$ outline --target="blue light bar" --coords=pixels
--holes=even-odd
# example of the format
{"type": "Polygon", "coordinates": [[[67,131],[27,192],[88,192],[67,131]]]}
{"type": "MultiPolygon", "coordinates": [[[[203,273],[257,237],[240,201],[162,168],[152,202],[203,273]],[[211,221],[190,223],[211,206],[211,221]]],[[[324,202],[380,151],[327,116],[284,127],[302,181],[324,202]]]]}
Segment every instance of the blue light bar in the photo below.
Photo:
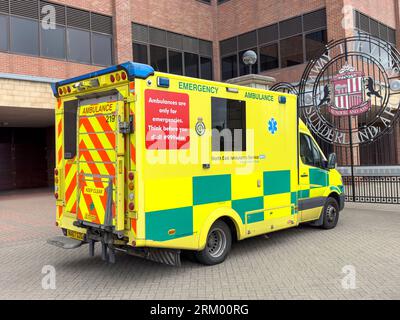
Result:
{"type": "Polygon", "coordinates": [[[125,70],[130,80],[137,78],[145,79],[151,75],[154,74],[154,70],[151,66],[144,64],[132,62],[126,62],[121,64],[113,66],[93,72],[80,76],[64,80],[56,83],[51,84],[54,96],[58,96],[58,90],[57,92],[58,87],[77,82],[91,78],[101,76],[106,74],[115,72],[121,70],[125,70]]]}

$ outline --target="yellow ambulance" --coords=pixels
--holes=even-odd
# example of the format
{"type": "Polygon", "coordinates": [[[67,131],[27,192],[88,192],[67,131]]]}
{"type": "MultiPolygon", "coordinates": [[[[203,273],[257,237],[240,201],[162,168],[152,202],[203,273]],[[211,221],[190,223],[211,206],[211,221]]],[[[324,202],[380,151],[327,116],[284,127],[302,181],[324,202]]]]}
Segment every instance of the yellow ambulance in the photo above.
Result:
{"type": "Polygon", "coordinates": [[[292,227],[306,222],[327,229],[335,227],[344,204],[343,181],[335,167],[336,157],[333,153],[327,160],[308,130],[298,116],[296,96],[287,94],[157,72],[148,65],[128,62],[116,66],[53,84],[52,88],[57,99],[55,114],[56,142],[55,192],[56,204],[56,225],[62,229],[64,235],[48,240],[52,244],[69,250],[87,243],[90,255],[94,255],[96,242],[100,244],[103,259],[114,263],[116,250],[172,265],[179,265],[181,251],[191,252],[199,262],[208,265],[220,263],[228,256],[232,242],[292,227]]]}

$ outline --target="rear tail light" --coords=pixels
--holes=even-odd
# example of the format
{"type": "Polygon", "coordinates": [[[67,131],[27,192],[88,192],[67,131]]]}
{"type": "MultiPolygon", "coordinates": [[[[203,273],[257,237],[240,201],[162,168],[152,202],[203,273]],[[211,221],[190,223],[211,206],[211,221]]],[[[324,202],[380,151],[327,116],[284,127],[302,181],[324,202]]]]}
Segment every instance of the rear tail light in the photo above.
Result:
{"type": "Polygon", "coordinates": [[[54,170],[54,175],[57,176],[58,176],[59,173],[57,168],[55,169],[54,170]]]}
{"type": "Polygon", "coordinates": [[[120,74],[117,73],[116,76],[116,80],[119,81],[121,80],[121,78],[120,74]]]}
{"type": "Polygon", "coordinates": [[[58,88],[60,89],[58,90],[60,95],[64,94],[63,93],[63,92],[62,88],[58,88]]]}
{"type": "Polygon", "coordinates": [[[115,76],[114,75],[110,75],[110,80],[113,84],[115,81],[115,76]]]}
{"type": "Polygon", "coordinates": [[[54,195],[56,200],[57,200],[59,196],[58,193],[55,193],[54,195]]]}
{"type": "Polygon", "coordinates": [[[130,202],[132,203],[129,203],[129,210],[132,211],[136,208],[135,207],[134,203],[130,202]]]}
{"type": "Polygon", "coordinates": [[[71,89],[68,85],[67,89],[68,93],[71,93],[71,89]]]}
{"type": "Polygon", "coordinates": [[[125,72],[122,72],[121,75],[122,80],[126,80],[127,78],[127,76],[125,72]]]}
{"type": "Polygon", "coordinates": [[[134,180],[134,176],[133,172],[129,172],[128,177],[129,180],[134,180]]]}
{"type": "Polygon", "coordinates": [[[134,183],[130,182],[132,183],[129,183],[129,189],[132,190],[134,189],[134,183]]]}

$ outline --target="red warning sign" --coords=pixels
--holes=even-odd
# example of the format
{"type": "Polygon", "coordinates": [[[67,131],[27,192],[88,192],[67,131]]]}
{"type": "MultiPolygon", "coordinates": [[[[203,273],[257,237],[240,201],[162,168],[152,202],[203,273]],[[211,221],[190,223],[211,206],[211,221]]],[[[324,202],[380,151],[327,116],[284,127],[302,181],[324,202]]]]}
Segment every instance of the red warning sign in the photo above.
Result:
{"type": "Polygon", "coordinates": [[[189,149],[190,132],[189,131],[189,95],[187,94],[149,89],[145,91],[145,115],[146,137],[146,149],[168,150],[189,149]]]}

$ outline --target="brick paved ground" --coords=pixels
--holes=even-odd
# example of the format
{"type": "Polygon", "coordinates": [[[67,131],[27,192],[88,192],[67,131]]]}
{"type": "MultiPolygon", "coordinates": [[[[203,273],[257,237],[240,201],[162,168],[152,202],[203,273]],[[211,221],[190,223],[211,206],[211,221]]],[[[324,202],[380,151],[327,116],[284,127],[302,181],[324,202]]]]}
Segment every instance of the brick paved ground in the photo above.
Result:
{"type": "Polygon", "coordinates": [[[182,268],[165,266],[121,254],[117,255],[117,264],[111,265],[102,262],[98,254],[95,258],[88,258],[86,246],[73,251],[66,251],[46,244],[46,238],[60,233],[54,226],[54,202],[52,196],[44,190],[4,194],[0,195],[0,299],[70,299],[254,299],[376,299],[400,299],[400,211],[395,206],[386,211],[368,210],[368,206],[344,210],[337,229],[329,231],[303,227],[272,234],[269,238],[259,237],[235,244],[225,264],[206,268],[184,259],[182,268]],[[42,275],[41,270],[44,265],[53,265],[56,270],[56,290],[44,290],[41,286],[42,275]],[[342,267],[352,264],[356,269],[356,290],[346,290],[341,287],[342,267]]]}

